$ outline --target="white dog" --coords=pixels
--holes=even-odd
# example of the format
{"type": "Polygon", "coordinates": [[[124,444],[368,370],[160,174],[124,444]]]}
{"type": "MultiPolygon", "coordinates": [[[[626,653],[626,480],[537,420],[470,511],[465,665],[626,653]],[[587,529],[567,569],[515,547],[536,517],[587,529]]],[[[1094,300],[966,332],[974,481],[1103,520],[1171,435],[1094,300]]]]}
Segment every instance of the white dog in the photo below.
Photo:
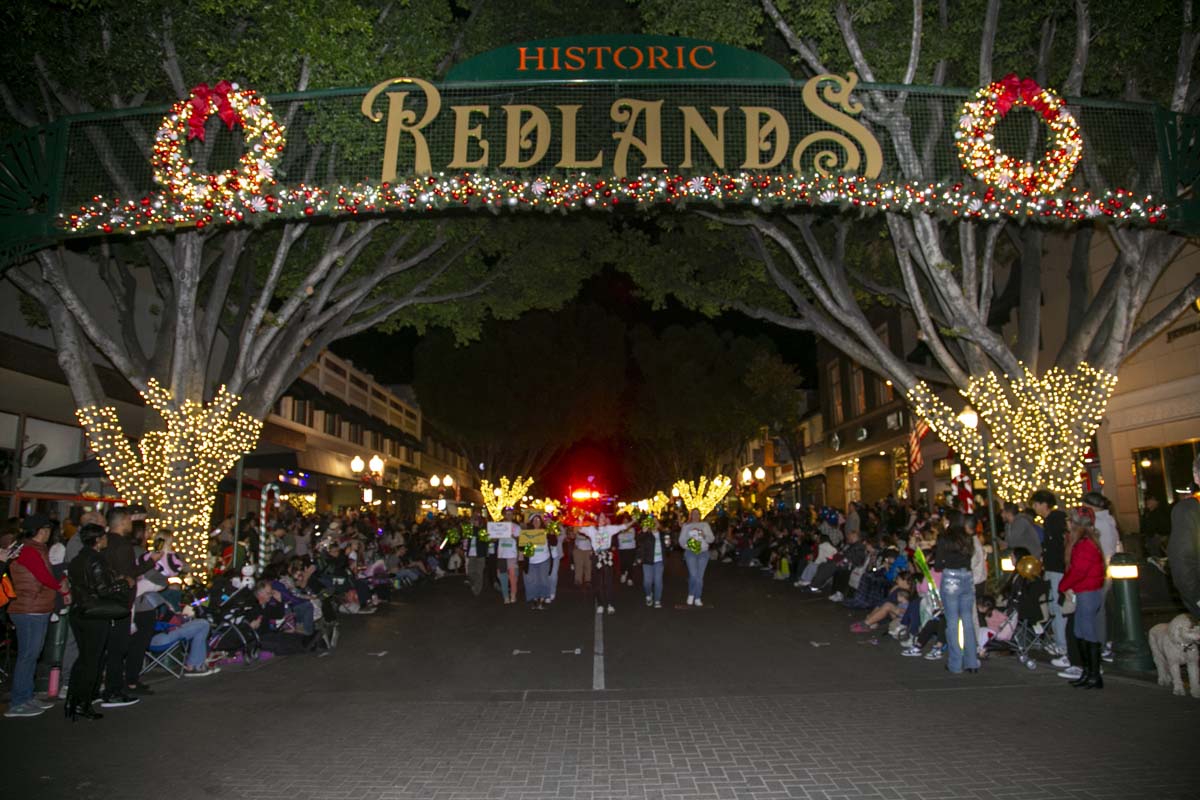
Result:
{"type": "Polygon", "coordinates": [[[1185,694],[1181,678],[1181,669],[1186,663],[1191,696],[1200,700],[1200,624],[1193,624],[1188,614],[1180,614],[1169,623],[1156,624],[1149,632],[1149,643],[1157,670],[1159,686],[1172,686],[1174,695],[1181,696],[1185,694]]]}

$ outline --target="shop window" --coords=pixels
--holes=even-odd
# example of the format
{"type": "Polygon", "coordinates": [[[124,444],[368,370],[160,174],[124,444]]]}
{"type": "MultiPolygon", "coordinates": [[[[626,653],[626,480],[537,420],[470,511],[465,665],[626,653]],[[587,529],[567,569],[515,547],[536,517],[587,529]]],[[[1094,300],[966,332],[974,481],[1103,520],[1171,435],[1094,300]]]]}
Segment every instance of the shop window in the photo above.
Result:
{"type": "Polygon", "coordinates": [[[910,495],[908,452],[905,447],[895,447],[892,452],[893,460],[894,491],[897,498],[901,500],[907,500],[910,495]]]}
{"type": "Polygon", "coordinates": [[[292,399],[292,413],[291,417],[292,421],[309,427],[312,427],[312,417],[313,409],[311,404],[308,400],[292,399]]]}
{"type": "Polygon", "coordinates": [[[860,365],[854,364],[851,371],[852,383],[852,408],[853,416],[857,417],[863,415],[866,411],[866,402],[865,379],[864,371],[860,365]]]}
{"type": "Polygon", "coordinates": [[[850,501],[861,502],[861,479],[859,461],[858,459],[853,459],[845,464],[844,478],[845,484],[845,494],[847,505],[850,501]]]}
{"type": "Polygon", "coordinates": [[[838,425],[844,421],[844,412],[840,374],[840,363],[836,361],[828,366],[828,379],[830,403],[833,425],[838,425]]]}

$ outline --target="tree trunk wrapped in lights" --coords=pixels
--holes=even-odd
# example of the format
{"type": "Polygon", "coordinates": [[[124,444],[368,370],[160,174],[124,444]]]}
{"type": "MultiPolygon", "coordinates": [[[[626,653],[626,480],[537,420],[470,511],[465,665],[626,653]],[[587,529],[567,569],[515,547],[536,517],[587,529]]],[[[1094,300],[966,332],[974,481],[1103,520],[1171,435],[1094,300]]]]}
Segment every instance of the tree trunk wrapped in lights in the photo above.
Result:
{"type": "Polygon", "coordinates": [[[993,372],[973,378],[961,393],[991,430],[1005,433],[986,442],[981,428],[969,426],[960,421],[958,412],[939,397],[926,381],[919,382],[907,393],[910,404],[968,466],[973,475],[991,473],[997,495],[1004,500],[1023,504],[1037,489],[1048,488],[1068,506],[1078,502],[1085,456],[1117,381],[1117,376],[1083,362],[1072,372],[1055,366],[1040,377],[1026,369],[1020,378],[993,372]]]}
{"type": "Polygon", "coordinates": [[[151,379],[142,395],[147,405],[162,417],[165,427],[145,433],[135,452],[120,424],[117,411],[113,406],[88,406],[76,412],[89,444],[117,491],[127,502],[144,504],[151,512],[151,525],[173,534],[174,547],[194,573],[202,574],[208,570],[208,532],[218,485],[241,456],[252,451],[261,433],[262,421],[237,410],[240,398],[221,386],[213,400],[205,404],[191,400],[177,402],[170,392],[151,379]]]}
{"type": "Polygon", "coordinates": [[[701,476],[698,483],[681,480],[675,481],[674,488],[678,490],[680,498],[689,512],[695,509],[699,509],[701,518],[705,518],[720,502],[732,487],[732,481],[729,477],[722,475],[716,475],[711,481],[705,476],[701,476]]]}

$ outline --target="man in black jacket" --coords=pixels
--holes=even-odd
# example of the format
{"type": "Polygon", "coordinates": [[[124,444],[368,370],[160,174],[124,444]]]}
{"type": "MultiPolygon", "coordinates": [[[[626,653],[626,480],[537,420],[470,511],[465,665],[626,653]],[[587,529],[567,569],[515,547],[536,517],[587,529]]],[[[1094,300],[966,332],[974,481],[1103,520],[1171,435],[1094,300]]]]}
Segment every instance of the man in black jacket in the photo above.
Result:
{"type": "MultiPolygon", "coordinates": [[[[129,587],[129,599],[132,606],[138,576],[148,569],[153,569],[153,562],[138,564],[130,537],[132,529],[132,517],[128,508],[118,507],[109,511],[107,517],[108,534],[106,547],[101,554],[115,576],[129,587]]],[[[139,674],[144,651],[136,654],[137,664],[130,669],[126,668],[126,659],[136,657],[131,651],[131,629],[128,621],[119,621],[112,626],[107,645],[107,657],[104,692],[101,701],[102,707],[109,708],[129,705],[137,701],[128,692],[126,677],[129,671],[139,674]]]]}
{"type": "Polygon", "coordinates": [[[1055,654],[1062,657],[1067,651],[1066,627],[1067,623],[1059,603],[1059,584],[1065,572],[1065,548],[1067,520],[1065,513],[1057,508],[1057,498],[1050,490],[1040,489],[1031,495],[1031,504],[1037,515],[1043,519],[1042,557],[1045,577],[1050,583],[1049,601],[1055,645],[1059,652],[1055,654]]]}

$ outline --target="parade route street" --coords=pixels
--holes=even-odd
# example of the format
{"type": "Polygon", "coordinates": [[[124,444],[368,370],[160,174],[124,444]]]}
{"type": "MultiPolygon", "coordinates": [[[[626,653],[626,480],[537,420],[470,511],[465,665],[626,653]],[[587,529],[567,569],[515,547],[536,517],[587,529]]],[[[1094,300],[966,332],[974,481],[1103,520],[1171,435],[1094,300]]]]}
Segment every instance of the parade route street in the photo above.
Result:
{"type": "Polygon", "coordinates": [[[1151,682],[1111,675],[1103,692],[1074,691],[1044,664],[1030,673],[1013,658],[993,657],[977,675],[949,675],[941,662],[901,657],[896,642],[849,633],[854,613],[747,569],[710,565],[702,610],[682,606],[683,566],[677,554],[668,568],[663,610],[646,609],[638,588],[619,587],[616,612],[598,626],[589,600],[564,575],[557,602],[545,612],[501,604],[495,592],[476,599],[457,576],[418,588],[373,616],[346,618],[339,648],[329,655],[280,658],[199,680],[155,680],[156,694],[129,708],[106,710],[103,721],[67,723],[60,706],[36,719],[3,721],[7,797],[74,800],[238,798],[249,800],[558,800],[736,798],[921,798],[1044,798],[1200,798],[1200,760],[1195,757],[1200,701],[1176,697],[1151,682]],[[602,665],[604,689],[592,689],[602,665]]]}

